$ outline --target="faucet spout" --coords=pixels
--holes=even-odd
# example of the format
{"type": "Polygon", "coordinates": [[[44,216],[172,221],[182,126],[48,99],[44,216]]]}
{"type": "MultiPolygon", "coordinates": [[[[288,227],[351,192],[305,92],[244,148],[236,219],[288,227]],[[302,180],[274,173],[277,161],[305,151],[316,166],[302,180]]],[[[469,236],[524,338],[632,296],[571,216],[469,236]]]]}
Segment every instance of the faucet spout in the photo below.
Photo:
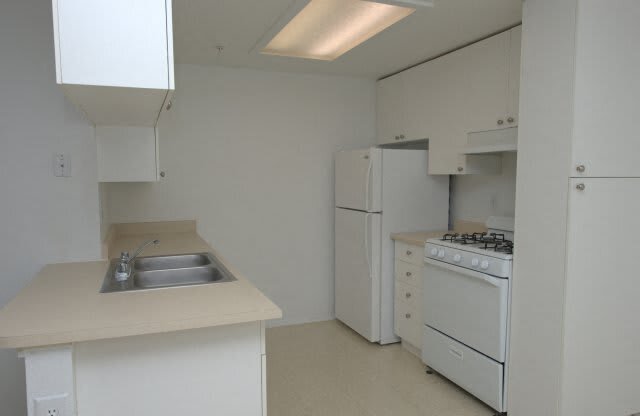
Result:
{"type": "Polygon", "coordinates": [[[138,249],[135,251],[133,256],[130,256],[128,252],[121,252],[120,259],[118,264],[115,270],[114,275],[115,280],[120,282],[128,280],[131,275],[132,270],[131,263],[137,257],[143,252],[145,248],[152,244],[157,245],[161,242],[157,239],[147,241],[140,245],[138,249]]]}

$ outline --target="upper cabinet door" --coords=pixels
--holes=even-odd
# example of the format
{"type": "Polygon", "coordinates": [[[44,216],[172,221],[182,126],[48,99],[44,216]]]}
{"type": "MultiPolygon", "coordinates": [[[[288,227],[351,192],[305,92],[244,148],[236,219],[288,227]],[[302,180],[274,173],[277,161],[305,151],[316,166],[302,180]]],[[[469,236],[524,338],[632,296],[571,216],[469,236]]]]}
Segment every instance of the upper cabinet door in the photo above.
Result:
{"type": "Polygon", "coordinates": [[[377,135],[379,144],[395,143],[406,137],[403,131],[405,127],[405,117],[406,99],[404,85],[404,74],[401,73],[379,81],[377,85],[377,135]]]}
{"type": "Polygon", "coordinates": [[[508,127],[513,127],[518,125],[519,109],[519,96],[521,72],[521,50],[522,26],[514,27],[510,32],[509,55],[508,69],[509,73],[508,82],[508,98],[507,121],[508,127]]]}
{"type": "Polygon", "coordinates": [[[167,31],[167,10],[165,0],[56,0],[57,6],[59,60],[57,66],[59,82],[65,84],[76,84],[102,86],[144,88],[169,88],[167,31]]]}
{"type": "Polygon", "coordinates": [[[510,32],[505,32],[471,45],[454,53],[462,54],[464,65],[464,77],[459,80],[465,87],[465,98],[463,106],[460,110],[466,132],[476,132],[511,127],[507,120],[508,106],[508,56],[510,37],[510,32]]]}
{"type": "Polygon", "coordinates": [[[79,107],[95,125],[143,126],[154,126],[169,92],[174,89],[172,21],[171,0],[53,0],[53,11],[57,82],[61,85],[67,97],[79,107]]]}
{"type": "Polygon", "coordinates": [[[640,2],[636,0],[612,0],[608,1],[580,0],[577,24],[574,123],[573,156],[572,176],[596,177],[640,177],[640,164],[637,159],[640,154],[640,139],[638,124],[640,117],[640,106],[637,101],[640,96],[640,49],[637,44],[640,37],[640,2]],[[578,172],[577,166],[584,166],[583,172],[578,172]]]}

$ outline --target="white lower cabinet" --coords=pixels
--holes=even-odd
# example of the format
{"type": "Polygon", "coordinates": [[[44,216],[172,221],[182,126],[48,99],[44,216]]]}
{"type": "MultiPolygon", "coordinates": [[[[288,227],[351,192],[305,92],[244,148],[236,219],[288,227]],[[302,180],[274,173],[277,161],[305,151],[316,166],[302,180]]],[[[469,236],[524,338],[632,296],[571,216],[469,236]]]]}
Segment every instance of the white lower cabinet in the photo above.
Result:
{"type": "Polygon", "coordinates": [[[73,416],[146,415],[162,416],[199,415],[266,416],[266,359],[264,345],[264,324],[260,321],[239,324],[190,330],[75,343],[71,345],[29,349],[22,352],[25,362],[27,389],[28,416],[41,416],[37,411],[38,402],[63,407],[59,414],[73,416]]]}
{"type": "Polygon", "coordinates": [[[417,350],[422,349],[422,328],[423,324],[422,313],[422,267],[424,247],[396,241],[395,246],[395,288],[394,311],[394,328],[396,335],[400,337],[404,343],[417,350]]]}
{"type": "Polygon", "coordinates": [[[640,348],[640,332],[637,327],[640,314],[638,266],[640,242],[635,236],[640,224],[638,217],[640,209],[640,178],[574,178],[570,180],[568,219],[567,260],[567,275],[564,314],[564,328],[561,415],[628,415],[640,412],[639,378],[640,362],[638,355],[640,348]]]}

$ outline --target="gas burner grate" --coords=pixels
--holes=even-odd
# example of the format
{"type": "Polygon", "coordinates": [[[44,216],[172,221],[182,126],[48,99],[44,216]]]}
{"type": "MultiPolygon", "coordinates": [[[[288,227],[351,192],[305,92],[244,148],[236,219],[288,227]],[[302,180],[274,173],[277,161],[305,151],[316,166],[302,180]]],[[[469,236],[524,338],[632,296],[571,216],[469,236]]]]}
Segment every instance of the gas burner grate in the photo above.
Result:
{"type": "Polygon", "coordinates": [[[505,234],[499,233],[489,233],[484,232],[480,233],[465,233],[461,234],[457,233],[448,233],[444,235],[441,240],[444,241],[462,245],[475,245],[476,248],[508,254],[513,254],[513,250],[514,246],[512,241],[506,239],[505,234]]]}

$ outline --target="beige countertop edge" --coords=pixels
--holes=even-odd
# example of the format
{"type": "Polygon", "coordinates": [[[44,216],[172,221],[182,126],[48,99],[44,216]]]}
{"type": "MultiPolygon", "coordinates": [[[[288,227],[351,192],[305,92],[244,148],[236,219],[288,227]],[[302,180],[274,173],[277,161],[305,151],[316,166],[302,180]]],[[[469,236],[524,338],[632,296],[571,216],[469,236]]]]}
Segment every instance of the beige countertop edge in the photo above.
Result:
{"type": "Polygon", "coordinates": [[[122,226],[115,226],[109,236],[105,249],[112,257],[122,249],[132,249],[148,238],[161,238],[161,244],[145,251],[146,256],[211,251],[236,278],[236,282],[198,286],[170,289],[115,293],[105,295],[98,293],[108,265],[106,261],[54,264],[45,266],[25,289],[0,310],[0,348],[23,349],[131,336],[161,333],[277,319],[282,317],[282,310],[270,300],[233,267],[195,232],[195,222],[175,222],[169,223],[144,223],[123,226],[126,231],[121,233],[122,226]]]}
{"type": "Polygon", "coordinates": [[[427,239],[440,237],[450,231],[420,231],[416,232],[409,232],[391,233],[391,239],[413,245],[424,246],[427,239]]]}
{"type": "Polygon", "coordinates": [[[441,237],[446,233],[464,233],[485,232],[487,231],[486,227],[483,223],[479,222],[463,220],[456,220],[454,223],[454,231],[450,230],[446,231],[426,231],[404,232],[393,233],[390,235],[391,239],[413,245],[424,245],[427,239],[441,237]]]}
{"type": "Polygon", "coordinates": [[[205,317],[173,322],[99,328],[88,330],[82,330],[63,333],[38,334],[7,337],[0,337],[0,349],[21,349],[38,348],[48,346],[71,344],[81,342],[95,341],[133,336],[156,334],[229,325],[238,324],[282,318],[282,311],[278,308],[267,310],[257,310],[246,313],[212,318],[205,317]]]}

